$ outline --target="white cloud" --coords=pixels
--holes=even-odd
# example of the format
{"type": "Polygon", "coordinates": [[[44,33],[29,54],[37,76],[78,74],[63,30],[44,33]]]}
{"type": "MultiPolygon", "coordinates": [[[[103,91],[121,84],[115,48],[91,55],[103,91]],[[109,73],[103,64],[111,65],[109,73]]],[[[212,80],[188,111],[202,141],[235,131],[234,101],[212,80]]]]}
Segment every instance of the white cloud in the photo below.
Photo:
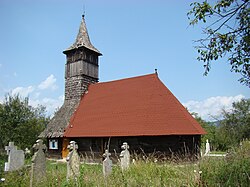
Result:
{"type": "MultiPolygon", "coordinates": [[[[37,85],[23,86],[19,86],[15,88],[6,90],[1,88],[0,91],[1,95],[0,96],[0,102],[1,104],[5,102],[5,97],[1,94],[8,93],[12,96],[17,95],[18,95],[22,98],[29,97],[29,105],[34,106],[32,107],[37,107],[41,105],[46,107],[46,114],[49,116],[53,116],[54,112],[61,107],[64,101],[64,95],[56,96],[55,93],[48,92],[48,90],[54,90],[58,88],[56,84],[56,79],[52,73],[51,75],[47,77],[44,81],[37,85]]],[[[14,77],[18,75],[14,73],[14,77]]],[[[1,69],[1,65],[0,63],[0,67],[1,69]]]]}
{"type": "Polygon", "coordinates": [[[60,96],[59,97],[55,99],[51,98],[48,98],[46,97],[42,99],[38,99],[34,100],[30,99],[29,102],[30,105],[34,107],[37,107],[39,105],[45,106],[46,108],[47,114],[49,115],[53,115],[56,109],[57,109],[62,106],[64,99],[63,101],[64,97],[60,96]]]}
{"type": "Polygon", "coordinates": [[[242,95],[238,95],[236,96],[229,96],[231,97],[221,96],[211,97],[206,99],[202,101],[189,101],[185,103],[182,104],[186,107],[187,107],[190,112],[196,112],[202,119],[209,120],[215,120],[212,118],[220,118],[222,109],[224,109],[227,111],[231,110],[232,108],[232,103],[235,102],[239,101],[245,97],[242,95]]]}
{"type": "MultiPolygon", "coordinates": [[[[19,96],[23,98],[25,97],[29,97],[29,104],[34,107],[41,105],[46,107],[47,114],[49,115],[53,115],[56,109],[58,109],[63,103],[64,99],[64,95],[62,95],[57,98],[53,97],[51,94],[46,96],[46,90],[49,89],[53,90],[57,89],[56,80],[56,79],[52,73],[50,76],[49,76],[43,81],[38,85],[34,85],[26,87],[24,87],[20,86],[13,89],[10,93],[13,96],[18,94],[19,96]]],[[[3,97],[0,97],[0,103],[3,103],[4,99],[3,97]]]]}
{"type": "Polygon", "coordinates": [[[45,80],[38,85],[38,88],[41,90],[50,89],[55,90],[57,89],[56,80],[56,79],[52,73],[50,76],[45,79],[47,80],[45,80]]]}
{"type": "Polygon", "coordinates": [[[41,93],[39,92],[35,92],[37,93],[33,93],[35,94],[33,95],[35,99],[38,99],[40,97],[41,93]]]}
{"type": "Polygon", "coordinates": [[[29,96],[29,94],[33,92],[35,89],[33,86],[30,86],[26,87],[17,87],[11,91],[11,95],[17,95],[17,94],[21,96],[21,97],[25,97],[29,96]]]}

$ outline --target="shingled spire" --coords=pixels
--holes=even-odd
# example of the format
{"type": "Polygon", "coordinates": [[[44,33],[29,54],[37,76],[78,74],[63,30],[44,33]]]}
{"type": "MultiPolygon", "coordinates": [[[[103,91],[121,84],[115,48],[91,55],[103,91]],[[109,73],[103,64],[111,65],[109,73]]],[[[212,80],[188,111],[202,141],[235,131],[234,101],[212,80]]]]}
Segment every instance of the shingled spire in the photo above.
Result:
{"type": "Polygon", "coordinates": [[[74,44],[69,47],[69,48],[64,51],[65,54],[69,51],[82,47],[84,47],[97,53],[100,55],[102,55],[99,50],[94,47],[91,43],[88,33],[85,21],[84,15],[82,15],[82,18],[78,34],[74,44]]]}
{"type": "Polygon", "coordinates": [[[91,44],[86,25],[85,20],[83,15],[82,18],[78,34],[75,41],[73,45],[72,45],[67,49],[63,52],[67,57],[66,69],[65,74],[65,100],[79,99],[82,95],[87,89],[89,84],[98,82],[99,78],[98,73],[98,57],[102,54],[91,44]]]}

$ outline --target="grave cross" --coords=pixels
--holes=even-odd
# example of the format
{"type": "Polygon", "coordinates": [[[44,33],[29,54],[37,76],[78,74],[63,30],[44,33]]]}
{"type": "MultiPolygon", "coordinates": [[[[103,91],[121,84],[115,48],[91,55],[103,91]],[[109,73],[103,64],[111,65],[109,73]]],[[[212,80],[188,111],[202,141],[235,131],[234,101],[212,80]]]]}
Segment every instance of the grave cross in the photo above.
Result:
{"type": "Polygon", "coordinates": [[[121,166],[122,170],[125,170],[129,168],[130,160],[130,154],[128,148],[129,150],[129,146],[127,142],[124,142],[122,146],[120,147],[124,150],[122,150],[120,156],[121,162],[121,166]]]}
{"type": "Polygon", "coordinates": [[[108,157],[112,154],[107,150],[105,150],[105,154],[104,152],[103,157],[105,157],[105,159],[103,161],[103,173],[105,177],[109,175],[110,173],[111,175],[112,169],[112,160],[108,157]]]}
{"type": "Polygon", "coordinates": [[[42,143],[44,142],[40,139],[39,139],[35,142],[37,143],[33,145],[33,148],[36,150],[41,151],[45,151],[47,149],[45,144],[42,143]]]}
{"type": "Polygon", "coordinates": [[[120,147],[126,151],[128,151],[129,147],[128,143],[126,142],[124,142],[122,146],[120,147]]]}
{"type": "Polygon", "coordinates": [[[38,183],[42,183],[42,182],[46,181],[46,160],[45,155],[46,147],[43,143],[43,140],[40,139],[39,138],[33,146],[34,149],[37,150],[34,154],[32,158],[31,172],[30,183],[30,187],[34,186],[38,186],[38,183]]]}
{"type": "Polygon", "coordinates": [[[77,180],[77,179],[80,175],[80,158],[77,151],[78,147],[77,143],[74,141],[70,141],[70,145],[68,145],[68,148],[70,151],[66,159],[67,163],[67,180],[72,179],[77,180]]]}
{"type": "Polygon", "coordinates": [[[8,162],[5,162],[5,166],[4,171],[13,171],[21,168],[24,164],[24,154],[23,150],[17,150],[17,146],[14,146],[14,142],[9,142],[9,145],[4,147],[7,152],[8,158],[8,162]]]}
{"type": "Polygon", "coordinates": [[[72,150],[76,151],[78,148],[78,146],[76,142],[74,141],[70,141],[70,143],[67,148],[71,151],[72,150]]]}
{"type": "Polygon", "coordinates": [[[18,147],[14,146],[14,142],[9,142],[9,145],[7,146],[5,146],[5,150],[7,151],[7,155],[9,155],[12,150],[17,150],[17,148],[18,147]]]}
{"type": "Polygon", "coordinates": [[[104,154],[103,155],[104,157],[110,159],[109,157],[111,154],[112,153],[108,153],[110,152],[106,149],[104,154]]]}

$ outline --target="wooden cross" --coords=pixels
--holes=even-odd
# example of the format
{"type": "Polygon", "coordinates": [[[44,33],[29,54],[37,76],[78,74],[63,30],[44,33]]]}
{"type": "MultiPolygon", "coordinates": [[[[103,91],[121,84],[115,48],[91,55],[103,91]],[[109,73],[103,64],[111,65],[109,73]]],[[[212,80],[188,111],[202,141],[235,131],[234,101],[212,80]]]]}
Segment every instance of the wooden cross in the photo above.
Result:
{"type": "Polygon", "coordinates": [[[9,155],[12,150],[17,150],[17,148],[18,147],[14,146],[14,142],[9,142],[9,145],[7,146],[5,146],[5,150],[7,151],[7,155],[9,155]]]}

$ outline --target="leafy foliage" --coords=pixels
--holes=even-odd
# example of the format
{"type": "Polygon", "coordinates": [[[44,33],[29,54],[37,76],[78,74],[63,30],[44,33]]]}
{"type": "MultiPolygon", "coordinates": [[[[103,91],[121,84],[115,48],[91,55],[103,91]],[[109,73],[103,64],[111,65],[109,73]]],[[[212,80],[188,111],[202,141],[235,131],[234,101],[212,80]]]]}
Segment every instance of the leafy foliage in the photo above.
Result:
{"type": "Polygon", "coordinates": [[[214,151],[226,151],[230,149],[231,147],[238,146],[241,141],[245,139],[250,139],[250,99],[242,99],[242,100],[238,102],[234,102],[232,105],[232,110],[230,111],[222,110],[223,116],[223,120],[219,121],[219,125],[215,125],[211,122],[207,122],[205,121],[200,117],[197,114],[193,113],[194,117],[205,130],[207,134],[202,136],[201,143],[202,148],[205,144],[207,138],[211,144],[213,152],[214,151]]]}
{"type": "Polygon", "coordinates": [[[196,46],[199,56],[197,57],[198,61],[203,61],[204,63],[205,71],[204,75],[207,75],[211,68],[211,62],[227,56],[228,60],[231,65],[231,71],[241,74],[240,82],[250,87],[250,4],[249,0],[218,0],[214,5],[210,4],[206,1],[201,3],[195,2],[190,5],[192,8],[187,14],[190,21],[190,25],[195,25],[199,23],[199,22],[203,22],[207,26],[202,30],[206,37],[196,41],[200,44],[196,46]],[[208,19],[212,22],[207,23],[208,19]]]}
{"type": "Polygon", "coordinates": [[[9,141],[14,141],[16,145],[23,149],[27,147],[30,148],[36,140],[38,136],[45,127],[48,122],[49,118],[45,117],[45,107],[41,106],[36,108],[29,106],[28,102],[28,98],[21,99],[18,95],[14,96],[9,95],[5,97],[5,101],[0,106],[0,149],[7,145],[9,141]]]}
{"type": "Polygon", "coordinates": [[[221,123],[221,126],[219,130],[218,137],[218,142],[220,142],[220,145],[221,149],[227,149],[233,146],[235,146],[239,144],[243,139],[250,139],[250,99],[242,99],[241,101],[233,103],[233,107],[232,111],[228,112],[227,111],[223,111],[224,119],[221,123]]]}
{"type": "Polygon", "coordinates": [[[192,113],[197,121],[207,133],[208,134],[203,135],[201,138],[201,144],[202,148],[204,147],[207,139],[208,139],[211,144],[212,145],[216,145],[216,132],[217,128],[213,123],[209,122],[208,122],[204,120],[200,117],[199,117],[197,113],[192,113]]]}

